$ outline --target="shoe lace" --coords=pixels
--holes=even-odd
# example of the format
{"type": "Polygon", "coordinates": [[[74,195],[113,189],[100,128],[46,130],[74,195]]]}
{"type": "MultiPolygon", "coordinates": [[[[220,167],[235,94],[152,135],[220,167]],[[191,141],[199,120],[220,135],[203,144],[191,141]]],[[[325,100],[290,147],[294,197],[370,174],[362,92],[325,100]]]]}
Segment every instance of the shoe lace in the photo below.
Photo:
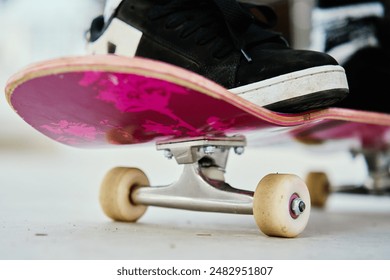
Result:
{"type": "Polygon", "coordinates": [[[240,4],[235,0],[202,0],[198,1],[190,0],[171,0],[152,9],[149,14],[149,18],[153,20],[162,18],[166,18],[165,25],[166,29],[176,29],[180,30],[180,38],[184,39],[194,35],[196,45],[201,45],[212,44],[212,55],[218,58],[222,58],[228,55],[235,49],[240,51],[249,62],[252,60],[245,50],[259,44],[272,41],[287,45],[286,41],[277,33],[270,30],[276,23],[277,17],[273,10],[269,7],[264,5],[240,4]]]}

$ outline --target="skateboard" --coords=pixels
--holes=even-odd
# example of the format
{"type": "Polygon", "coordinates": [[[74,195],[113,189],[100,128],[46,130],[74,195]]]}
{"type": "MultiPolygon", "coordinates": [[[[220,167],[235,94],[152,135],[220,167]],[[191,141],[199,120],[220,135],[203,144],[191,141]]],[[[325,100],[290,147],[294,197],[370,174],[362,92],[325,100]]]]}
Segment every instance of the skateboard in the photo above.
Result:
{"type": "MultiPolygon", "coordinates": [[[[357,158],[358,154],[362,156],[366,164],[368,176],[364,183],[360,186],[352,184],[340,185],[333,185],[325,172],[321,170],[312,170],[306,176],[305,181],[310,193],[312,206],[321,208],[325,207],[329,196],[333,192],[359,193],[366,194],[384,194],[389,191],[390,183],[390,163],[389,134],[388,125],[381,127],[374,125],[377,122],[370,118],[369,112],[355,111],[361,114],[362,117],[366,116],[367,120],[358,123],[352,122],[340,122],[336,120],[321,125],[314,123],[294,130],[295,137],[305,144],[321,146],[324,142],[332,140],[336,143],[335,147],[337,147],[337,140],[349,139],[358,141],[352,141],[349,146],[344,143],[339,145],[343,148],[348,150],[353,158],[357,158]]],[[[385,116],[389,114],[381,114],[385,116]]],[[[341,109],[346,112],[349,111],[341,109]]]]}
{"type": "Polygon", "coordinates": [[[104,148],[118,146],[154,145],[168,158],[174,158],[178,164],[183,165],[183,173],[177,181],[168,186],[151,186],[145,173],[137,168],[116,167],[109,171],[104,178],[100,190],[100,203],[105,214],[113,220],[134,222],[142,216],[148,205],[193,210],[245,214],[252,214],[260,230],[267,236],[294,237],[304,231],[310,215],[310,194],[304,181],[294,174],[270,174],[261,179],[254,192],[233,187],[225,181],[224,174],[230,150],[240,155],[247,145],[255,147],[278,143],[297,141],[316,143],[327,140],[353,137],[359,139],[363,145],[383,149],[388,147],[390,140],[390,115],[333,108],[296,114],[286,114],[273,112],[250,102],[207,79],[184,69],[163,63],[142,58],[127,58],[111,55],[96,55],[76,57],[60,58],[31,65],[10,78],[6,87],[6,98],[15,112],[35,129],[54,140],[67,145],[84,148],[104,148]]]}

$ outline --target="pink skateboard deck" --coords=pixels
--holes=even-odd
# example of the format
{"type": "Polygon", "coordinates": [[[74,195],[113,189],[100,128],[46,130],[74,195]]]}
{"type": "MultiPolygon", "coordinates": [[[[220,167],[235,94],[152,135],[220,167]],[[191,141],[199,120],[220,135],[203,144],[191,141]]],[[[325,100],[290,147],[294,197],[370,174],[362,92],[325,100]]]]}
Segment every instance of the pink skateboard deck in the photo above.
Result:
{"type": "Polygon", "coordinates": [[[249,102],[218,85],[200,76],[177,67],[158,62],[140,58],[129,58],[108,55],[63,58],[39,63],[31,66],[11,77],[6,87],[6,97],[13,109],[28,123],[37,130],[56,141],[68,145],[80,147],[104,147],[116,145],[150,143],[172,139],[200,137],[215,137],[238,134],[248,135],[250,144],[259,145],[277,141],[292,141],[292,139],[315,142],[333,139],[356,138],[360,140],[363,146],[378,149],[386,148],[390,141],[390,115],[337,108],[332,108],[296,114],[283,114],[270,111],[249,102]]]}
{"type": "Polygon", "coordinates": [[[334,139],[354,138],[359,140],[363,146],[378,150],[387,148],[390,142],[390,115],[335,108],[313,111],[297,114],[285,114],[273,112],[251,103],[220,86],[198,75],[164,63],[138,58],[129,58],[107,55],[63,58],[35,64],[11,77],[6,88],[6,97],[15,112],[34,128],[57,142],[78,147],[112,147],[120,145],[145,144],[157,144],[157,149],[166,151],[166,156],[175,158],[178,163],[184,165],[183,174],[177,182],[168,186],[150,187],[147,177],[141,170],[132,168],[113,168],[104,178],[100,192],[100,203],[106,215],[115,220],[133,222],[143,215],[148,205],[194,210],[246,214],[253,214],[261,231],[270,236],[293,237],[303,231],[309,219],[310,207],[310,195],[304,182],[295,175],[287,174],[269,174],[262,179],[254,192],[231,187],[223,178],[229,149],[234,148],[236,153],[240,153],[246,140],[249,145],[258,146],[274,143],[295,141],[318,142],[334,139]]]}

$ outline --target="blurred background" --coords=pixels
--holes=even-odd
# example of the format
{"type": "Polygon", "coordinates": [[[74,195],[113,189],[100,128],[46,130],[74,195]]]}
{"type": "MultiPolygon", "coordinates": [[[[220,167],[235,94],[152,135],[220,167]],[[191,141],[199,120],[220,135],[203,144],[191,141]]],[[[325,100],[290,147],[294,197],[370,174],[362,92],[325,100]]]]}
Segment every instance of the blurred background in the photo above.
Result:
{"type": "MultiPolygon", "coordinates": [[[[84,54],[84,48],[85,44],[84,35],[93,17],[101,13],[103,6],[103,0],[85,0],[81,1],[73,0],[61,0],[57,1],[43,0],[0,0],[0,24],[4,29],[0,35],[0,84],[3,89],[7,80],[14,73],[32,63],[47,59],[70,55],[84,54]]],[[[16,119],[16,115],[11,111],[5,101],[3,93],[0,104],[0,124],[1,128],[0,145],[2,150],[7,149],[7,146],[26,145],[25,141],[18,140],[24,135],[35,137],[28,128],[16,119]]],[[[32,143],[40,139],[28,141],[27,142],[32,143]]]]}
{"type": "MultiPolygon", "coordinates": [[[[104,6],[104,0],[58,0],[54,1],[48,0],[0,0],[0,26],[4,27],[0,35],[0,86],[4,89],[6,82],[10,76],[32,63],[57,57],[85,54],[85,40],[84,36],[93,18],[102,13],[104,6]]],[[[0,152],[22,152],[38,150],[43,152],[47,150],[73,150],[48,140],[32,129],[25,123],[11,110],[6,101],[3,93],[0,97],[0,152]]],[[[310,41],[310,13],[313,4],[311,0],[297,0],[293,1],[277,0],[261,1],[272,4],[279,16],[279,23],[276,28],[284,33],[294,47],[299,48],[308,48],[310,41]]],[[[360,181],[365,175],[358,172],[352,176],[360,181]]],[[[322,154],[310,158],[318,158],[317,162],[322,162],[322,154]]],[[[301,152],[299,146],[291,153],[301,152]]],[[[305,168],[303,163],[299,173],[304,172],[305,168]]],[[[346,155],[336,153],[337,158],[346,155]]],[[[295,162],[291,167],[298,168],[295,162]]],[[[349,155],[346,162],[350,164],[349,155]]],[[[277,166],[281,164],[275,159],[277,166]]],[[[283,159],[284,150],[281,154],[283,159]]],[[[275,152],[271,149],[271,154],[275,152]]]]}
{"type": "MultiPolygon", "coordinates": [[[[297,244],[290,243],[292,251],[287,252],[288,246],[258,234],[256,227],[247,222],[253,218],[230,217],[224,220],[217,216],[167,210],[149,210],[142,223],[148,224],[143,228],[111,223],[103,214],[98,203],[98,190],[101,179],[109,168],[122,165],[139,167],[145,170],[152,184],[161,185],[170,183],[179,176],[181,169],[172,161],[167,160],[151,146],[100,150],[83,150],[67,147],[47,139],[23,122],[8,105],[5,96],[0,94],[0,259],[17,258],[135,258],[204,257],[200,249],[205,246],[204,236],[218,235],[219,241],[211,240],[210,246],[215,249],[209,252],[208,258],[349,258],[357,249],[343,246],[341,240],[352,246],[351,235],[358,237],[357,231],[361,226],[351,226],[345,231],[341,230],[342,238],[324,247],[320,241],[333,240],[330,228],[319,220],[309,227],[308,236],[313,237],[310,249],[299,251],[297,244]],[[128,241],[138,231],[160,251],[149,252],[141,243],[134,244],[134,237],[128,241]],[[244,250],[220,250],[227,247],[222,244],[242,245],[244,250]],[[268,252],[253,245],[261,237],[264,247],[270,246],[268,252]],[[203,231],[197,236],[192,235],[192,228],[203,231]],[[126,244],[134,245],[131,250],[125,251],[126,244]],[[315,235],[322,231],[322,239],[316,239],[315,235]],[[117,242],[109,239],[114,231],[117,242]],[[181,230],[171,230],[177,225],[181,226],[181,230]],[[156,228],[160,235],[153,237],[156,228]],[[160,228],[154,224],[166,225],[160,228]],[[226,233],[220,230],[228,228],[226,233]],[[123,229],[123,234],[117,232],[123,229]]],[[[0,0],[0,87],[4,88],[9,77],[31,63],[64,56],[81,55],[85,53],[85,34],[93,18],[103,12],[103,0],[0,0]]],[[[310,148],[298,144],[290,146],[267,147],[256,149],[248,148],[242,156],[232,156],[228,166],[227,180],[234,186],[253,190],[262,176],[272,172],[283,172],[294,173],[303,177],[310,171],[316,170],[327,171],[333,185],[352,184],[361,185],[367,178],[366,164],[361,157],[353,157],[342,146],[329,144],[320,149],[310,148]]],[[[278,28],[284,32],[295,48],[307,48],[309,44],[311,0],[269,1],[284,16],[278,28]]],[[[340,230],[345,221],[335,212],[355,206],[355,199],[339,201],[331,199],[329,203],[330,214],[324,219],[329,222],[333,218],[340,230]]],[[[360,212],[375,212],[380,205],[366,197],[370,205],[361,204],[360,212]]],[[[368,229],[373,229],[368,219],[360,219],[368,229]]],[[[360,258],[374,256],[373,252],[366,250],[360,258]]],[[[386,247],[379,249],[379,256],[386,256],[386,247]]],[[[380,216],[385,220],[389,216],[380,216]]],[[[352,218],[352,214],[344,218],[352,218]]]]}

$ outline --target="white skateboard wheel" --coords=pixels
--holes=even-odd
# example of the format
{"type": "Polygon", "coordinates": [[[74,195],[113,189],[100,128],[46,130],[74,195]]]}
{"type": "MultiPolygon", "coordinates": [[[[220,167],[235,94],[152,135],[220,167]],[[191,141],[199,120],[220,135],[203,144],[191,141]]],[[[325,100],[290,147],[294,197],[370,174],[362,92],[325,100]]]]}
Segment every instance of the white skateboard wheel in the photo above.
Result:
{"type": "Polygon", "coordinates": [[[310,214],[310,196],[304,181],[296,175],[284,174],[269,174],[262,179],[259,183],[254,194],[253,207],[253,212],[255,220],[258,226],[263,233],[269,236],[286,237],[295,237],[301,233],[305,228],[308,222],[310,214]]]}
{"type": "Polygon", "coordinates": [[[132,202],[132,194],[138,189],[136,188],[149,186],[149,181],[146,175],[140,170],[136,168],[131,168],[117,167],[110,170],[103,179],[100,190],[100,204],[105,214],[112,219],[117,221],[134,222],[138,219],[145,213],[147,206],[143,205],[138,205],[132,202]]]}
{"type": "Polygon", "coordinates": [[[310,194],[311,202],[312,206],[323,208],[325,205],[327,200],[330,193],[330,183],[326,174],[322,172],[311,172],[307,175],[306,180],[306,184],[308,188],[310,194]]]}

